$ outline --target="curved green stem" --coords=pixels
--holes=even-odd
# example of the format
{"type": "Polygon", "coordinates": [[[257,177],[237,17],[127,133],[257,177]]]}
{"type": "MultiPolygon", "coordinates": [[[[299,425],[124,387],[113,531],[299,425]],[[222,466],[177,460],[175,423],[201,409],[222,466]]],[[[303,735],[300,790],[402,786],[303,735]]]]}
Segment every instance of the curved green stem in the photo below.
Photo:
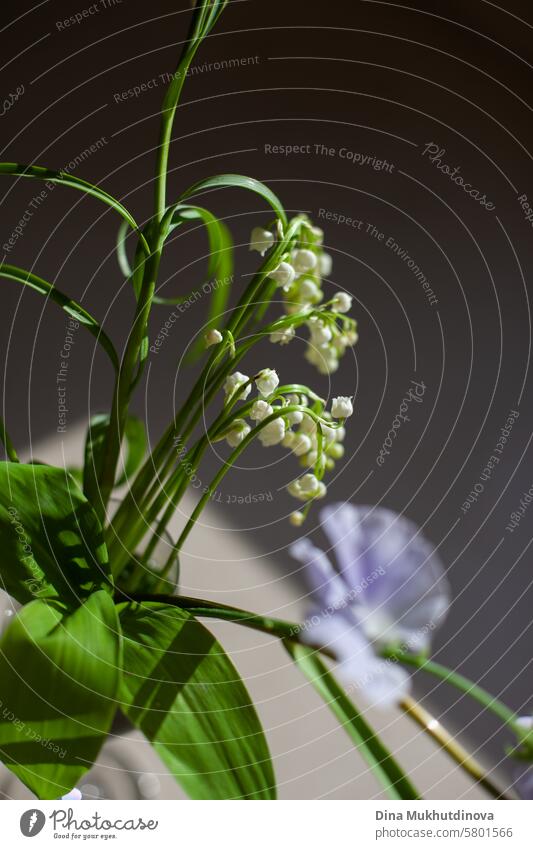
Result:
{"type": "Polygon", "coordinates": [[[437,662],[412,654],[397,652],[390,650],[383,653],[387,658],[424,671],[444,682],[450,684],[460,691],[472,698],[485,708],[494,714],[514,731],[519,737],[524,736],[516,722],[517,718],[515,713],[490,693],[464,676],[437,662]]]}
{"type": "MultiPolygon", "coordinates": [[[[125,596],[119,600],[130,600],[140,602],[158,602],[180,607],[193,613],[197,616],[209,618],[215,618],[236,623],[281,639],[299,641],[299,635],[302,629],[298,624],[285,620],[253,613],[239,608],[202,599],[179,595],[147,594],[134,594],[130,596],[125,596]]],[[[332,654],[324,648],[323,653],[332,658],[332,654]]]]}
{"type": "Polygon", "coordinates": [[[56,171],[39,166],[27,165],[16,163],[1,162],[0,167],[0,175],[4,174],[45,181],[54,185],[63,185],[77,190],[94,197],[115,210],[137,233],[146,256],[150,253],[149,247],[136,221],[122,203],[104,190],[66,172],[56,171]]]}
{"type": "Polygon", "coordinates": [[[181,94],[188,70],[203,40],[209,33],[229,0],[216,0],[212,3],[207,0],[199,0],[193,14],[189,35],[184,48],[182,56],[166,92],[161,111],[161,121],[156,163],[155,186],[155,217],[158,222],[162,222],[166,209],[166,194],[169,152],[174,121],[181,94]]]}
{"type": "Polygon", "coordinates": [[[79,304],[64,294],[53,285],[31,272],[9,264],[0,264],[0,277],[15,281],[38,292],[61,307],[67,315],[82,324],[93,336],[106,352],[117,374],[119,367],[118,357],[113,344],[96,319],[79,304]]]}

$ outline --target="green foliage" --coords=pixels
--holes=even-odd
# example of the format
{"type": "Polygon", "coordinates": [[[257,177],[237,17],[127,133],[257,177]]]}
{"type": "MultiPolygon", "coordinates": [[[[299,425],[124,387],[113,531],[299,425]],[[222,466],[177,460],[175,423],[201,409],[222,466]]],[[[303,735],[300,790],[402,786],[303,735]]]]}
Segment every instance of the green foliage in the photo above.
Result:
{"type": "Polygon", "coordinates": [[[70,791],[95,760],[110,728],[115,711],[121,664],[121,644],[116,608],[110,595],[104,591],[97,591],[80,605],[69,609],[57,601],[35,600],[25,606],[9,627],[0,643],[0,758],[40,799],[54,799],[70,791]]]}
{"type": "Polygon", "coordinates": [[[236,174],[222,174],[199,181],[182,194],[180,201],[181,203],[191,197],[201,194],[208,191],[226,188],[238,188],[247,190],[259,195],[264,200],[268,203],[284,226],[287,227],[287,219],[285,211],[279,199],[270,188],[256,179],[236,174]]]}
{"type": "Polygon", "coordinates": [[[102,529],[94,511],[76,483],[65,470],[43,465],[0,462],[0,548],[2,559],[0,572],[3,588],[19,602],[23,604],[38,598],[56,598],[70,607],[78,605],[79,600],[100,589],[111,591],[111,581],[106,547],[103,540],[102,529]]]}
{"type": "Polygon", "coordinates": [[[386,790],[391,799],[420,799],[419,795],[396,761],[367,722],[329,672],[315,649],[287,641],[286,646],[291,656],[303,673],[307,677],[330,708],[372,770],[378,780],[386,790]]]}
{"type": "MultiPolygon", "coordinates": [[[[274,771],[263,729],[244,683],[220,644],[185,605],[203,616],[215,616],[267,632],[285,641],[292,658],[318,689],[393,799],[419,798],[404,773],[316,655],[293,641],[294,625],[204,601],[162,596],[126,601],[110,575],[137,594],[143,587],[142,563],[149,562],[155,535],[143,553],[136,552],[146,532],[146,516],[164,526],[188,484],[186,464],[176,459],[176,436],[184,446],[204,411],[244,352],[238,335],[262,314],[261,302],[276,283],[269,277],[292,251],[307,217],[301,215],[288,222],[282,203],[267,185],[249,177],[229,173],[204,179],[179,194],[177,204],[167,205],[168,162],[173,124],[188,68],[227,4],[227,0],[197,0],[192,16],[190,31],[163,102],[156,161],[154,209],[141,231],[129,209],[105,190],[68,173],[14,163],[0,163],[0,174],[47,182],[80,191],[115,211],[122,219],[117,240],[117,256],[122,273],[130,279],[136,304],[130,332],[121,358],[99,322],[79,304],[35,274],[10,265],[0,265],[0,275],[41,293],[86,327],[109,356],[116,374],[110,414],[95,416],[89,423],[83,469],[73,477],[65,470],[44,465],[21,464],[1,418],[0,437],[9,461],[0,463],[0,576],[4,590],[24,606],[0,640],[0,760],[41,799],[57,798],[71,789],[97,758],[118,705],[146,737],[188,795],[196,799],[273,799],[276,795],[274,771]],[[150,312],[154,303],[177,304],[187,295],[156,297],[160,259],[168,238],[176,228],[196,221],[206,229],[210,255],[202,285],[213,282],[206,327],[218,326],[226,309],[233,268],[233,243],[226,225],[206,208],[188,202],[199,195],[235,188],[250,191],[268,205],[273,248],[241,296],[193,389],[149,458],[144,423],[129,414],[129,405],[147,359],[150,312]],[[114,488],[126,482],[130,490],[109,527],[105,510],[114,488]],[[133,266],[127,261],[126,240],[130,229],[137,236],[133,266]],[[125,554],[110,564],[104,533],[113,552],[113,535],[125,554]],[[175,484],[169,496],[163,487],[169,480],[175,484]],[[123,452],[124,474],[116,473],[123,452]]],[[[205,491],[171,554],[173,558],[214,488],[231,465],[231,458],[205,491]]],[[[186,455],[198,462],[207,443],[205,435],[186,455]]],[[[233,458],[256,436],[250,432],[233,458]]],[[[155,572],[144,586],[151,591],[155,572]]]]}
{"type": "MultiPolygon", "coordinates": [[[[41,166],[25,165],[17,163],[0,162],[0,174],[15,176],[42,181],[75,189],[96,198],[109,207],[113,209],[134,229],[139,233],[139,228],[131,214],[121,203],[108,193],[100,188],[86,181],[65,172],[55,171],[41,166]]],[[[148,248],[145,242],[145,248],[148,253],[148,248]]]]}
{"type": "Polygon", "coordinates": [[[115,370],[118,371],[119,364],[117,354],[111,341],[99,324],[83,307],[59,291],[56,287],[34,274],[11,265],[0,264],[0,276],[16,281],[38,292],[56,303],[71,317],[85,326],[101,345],[108,355],[115,370]]]}
{"type": "Polygon", "coordinates": [[[164,604],[147,603],[120,606],[120,619],[124,637],[124,674],[121,689],[124,712],[147,737],[177,780],[191,797],[197,799],[271,799],[275,797],[275,781],[266,739],[248,693],[237,671],[220,645],[206,628],[188,612],[164,604]]]}

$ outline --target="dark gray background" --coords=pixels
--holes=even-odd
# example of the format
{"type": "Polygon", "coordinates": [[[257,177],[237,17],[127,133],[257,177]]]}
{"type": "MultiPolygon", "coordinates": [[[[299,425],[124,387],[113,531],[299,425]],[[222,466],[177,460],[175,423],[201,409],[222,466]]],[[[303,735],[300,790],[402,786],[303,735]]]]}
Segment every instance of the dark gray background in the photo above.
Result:
{"type": "MultiPolygon", "coordinates": [[[[332,380],[335,394],[356,392],[356,412],[348,427],[346,463],[329,488],[331,499],[376,503],[401,511],[424,527],[448,567],[456,601],[437,641],[437,658],[477,680],[522,713],[532,706],[530,514],[512,535],[504,529],[523,495],[532,486],[529,281],[533,259],[531,224],[525,221],[516,196],[533,194],[531,144],[532,18],[529,4],[509,0],[504,10],[489,2],[410,2],[408,6],[374,2],[315,3],[243,0],[231,4],[214,36],[203,47],[197,63],[258,56],[258,61],[239,68],[205,71],[189,78],[175,124],[169,199],[197,180],[219,172],[241,172],[268,182],[290,211],[307,210],[317,220],[320,207],[371,222],[405,249],[425,272],[439,301],[431,307],[407,266],[379,241],[345,226],[326,224],[326,244],[334,259],[333,283],[353,293],[361,341],[332,380]],[[392,174],[354,165],[338,156],[265,154],[265,144],[308,144],[366,152],[395,164],[392,174]],[[401,432],[384,467],[379,470],[374,459],[414,375],[428,386],[424,399],[401,432]],[[446,149],[444,158],[496,204],[487,212],[421,156],[429,141],[446,149]],[[477,483],[511,409],[520,413],[500,462],[476,504],[463,516],[460,506],[477,483]]],[[[150,216],[154,154],[163,84],[118,104],[115,95],[173,69],[188,22],[187,3],[121,1],[64,30],[57,23],[91,4],[51,1],[38,4],[3,2],[2,97],[24,84],[25,95],[2,117],[1,159],[63,167],[102,136],[107,142],[74,172],[122,198],[140,222],[150,216]]],[[[122,279],[113,254],[117,217],[94,201],[58,187],[46,198],[5,260],[39,273],[104,319],[107,331],[121,348],[132,316],[133,300],[122,279]]],[[[60,310],[2,280],[1,334],[4,402],[9,429],[19,447],[57,430],[56,375],[66,324],[60,310]]],[[[283,548],[295,535],[285,518],[292,505],[283,488],[296,466],[277,449],[256,449],[246,455],[247,473],[233,472],[224,481],[223,496],[271,491],[272,503],[238,507],[220,504],[227,521],[274,555],[284,575],[294,568],[283,548]]],[[[151,357],[148,378],[136,401],[153,437],[163,428],[196,372],[179,367],[180,355],[206,316],[204,299],[180,319],[160,354],[151,357]]],[[[68,426],[109,404],[112,374],[89,334],[77,333],[68,385],[68,426]]],[[[229,191],[202,199],[232,227],[237,248],[233,297],[240,293],[257,260],[246,248],[250,229],[270,217],[256,196],[229,191]]],[[[505,741],[493,719],[449,689],[416,676],[419,692],[429,688],[445,719],[463,728],[498,761],[505,741]]],[[[186,292],[201,284],[206,246],[199,232],[187,232],[170,247],[161,278],[164,294],[186,292]]],[[[328,382],[303,361],[297,342],[281,350],[265,343],[244,370],[275,364],[284,381],[302,381],[327,394],[328,382]]],[[[2,178],[0,237],[3,245],[38,191],[35,183],[2,178]]],[[[170,311],[164,306],[152,316],[154,336],[170,311]]],[[[209,479],[217,465],[213,455],[202,472],[209,479]]]]}

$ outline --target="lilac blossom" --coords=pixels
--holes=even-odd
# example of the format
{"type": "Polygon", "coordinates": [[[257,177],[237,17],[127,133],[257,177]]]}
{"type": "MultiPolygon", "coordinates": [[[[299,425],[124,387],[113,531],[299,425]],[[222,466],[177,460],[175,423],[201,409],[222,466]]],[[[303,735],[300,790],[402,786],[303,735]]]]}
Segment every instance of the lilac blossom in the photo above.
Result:
{"type": "Polygon", "coordinates": [[[385,646],[418,653],[429,650],[431,635],[446,614],[450,600],[449,588],[441,562],[431,544],[423,537],[415,524],[390,510],[346,503],[331,505],[321,511],[320,518],[337,563],[336,570],[326,553],[304,537],[291,547],[291,555],[305,565],[304,576],[311,594],[313,606],[302,630],[302,638],[312,645],[328,647],[338,662],[337,675],[348,689],[359,688],[370,702],[384,706],[398,703],[409,691],[409,674],[395,662],[380,658],[377,653],[385,646]]]}
{"type": "Polygon", "coordinates": [[[66,801],[77,801],[82,799],[82,794],[80,790],[74,787],[70,792],[65,795],[61,797],[61,800],[66,801]]]}

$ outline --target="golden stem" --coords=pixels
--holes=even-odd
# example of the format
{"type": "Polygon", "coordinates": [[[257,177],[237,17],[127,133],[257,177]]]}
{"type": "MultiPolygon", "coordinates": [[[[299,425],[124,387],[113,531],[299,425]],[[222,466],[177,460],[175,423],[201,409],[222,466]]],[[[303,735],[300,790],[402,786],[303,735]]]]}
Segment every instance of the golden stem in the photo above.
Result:
{"type": "Polygon", "coordinates": [[[489,792],[495,799],[508,799],[512,798],[494,784],[483,767],[473,757],[442,725],[438,720],[416,701],[412,697],[408,696],[401,701],[401,706],[405,713],[411,718],[442,747],[453,760],[481,786],[489,792]]]}

